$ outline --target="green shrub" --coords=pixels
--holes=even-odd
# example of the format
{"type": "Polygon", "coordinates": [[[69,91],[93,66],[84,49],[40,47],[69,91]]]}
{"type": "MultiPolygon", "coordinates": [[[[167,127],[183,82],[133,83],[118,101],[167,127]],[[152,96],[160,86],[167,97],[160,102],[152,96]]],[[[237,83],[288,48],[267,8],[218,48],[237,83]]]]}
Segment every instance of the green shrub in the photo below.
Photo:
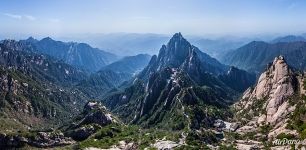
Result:
{"type": "Polygon", "coordinates": [[[286,138],[287,139],[292,139],[296,137],[292,134],[281,133],[279,134],[278,134],[276,138],[278,139],[282,139],[286,138]]]}

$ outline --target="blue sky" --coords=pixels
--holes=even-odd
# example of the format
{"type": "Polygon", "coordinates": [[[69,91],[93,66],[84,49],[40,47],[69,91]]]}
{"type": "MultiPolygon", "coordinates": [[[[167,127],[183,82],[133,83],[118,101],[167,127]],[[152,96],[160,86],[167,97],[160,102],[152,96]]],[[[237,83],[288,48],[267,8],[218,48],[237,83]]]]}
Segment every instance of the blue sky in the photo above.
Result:
{"type": "Polygon", "coordinates": [[[237,35],[260,34],[297,34],[306,32],[306,1],[302,0],[0,0],[0,26],[1,36],[18,35],[32,35],[49,36],[59,35],[64,36],[70,34],[99,33],[125,32],[142,33],[156,33],[171,34],[179,31],[185,34],[198,35],[210,34],[215,35],[237,35]]]}

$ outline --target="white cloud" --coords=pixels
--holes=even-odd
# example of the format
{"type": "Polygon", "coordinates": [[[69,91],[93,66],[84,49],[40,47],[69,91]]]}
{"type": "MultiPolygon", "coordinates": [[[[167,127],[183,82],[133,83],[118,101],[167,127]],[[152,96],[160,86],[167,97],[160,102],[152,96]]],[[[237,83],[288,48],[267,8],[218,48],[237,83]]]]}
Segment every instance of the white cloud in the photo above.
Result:
{"type": "Polygon", "coordinates": [[[32,21],[36,20],[36,17],[35,17],[31,15],[23,15],[8,13],[1,13],[4,15],[11,18],[21,20],[19,19],[24,19],[32,21]]]}
{"type": "Polygon", "coordinates": [[[37,19],[33,16],[29,15],[24,15],[24,19],[25,18],[32,21],[36,20],[37,19]]]}
{"type": "Polygon", "coordinates": [[[22,17],[23,16],[9,13],[3,13],[3,15],[4,15],[11,18],[18,19],[22,19],[22,17]]]}

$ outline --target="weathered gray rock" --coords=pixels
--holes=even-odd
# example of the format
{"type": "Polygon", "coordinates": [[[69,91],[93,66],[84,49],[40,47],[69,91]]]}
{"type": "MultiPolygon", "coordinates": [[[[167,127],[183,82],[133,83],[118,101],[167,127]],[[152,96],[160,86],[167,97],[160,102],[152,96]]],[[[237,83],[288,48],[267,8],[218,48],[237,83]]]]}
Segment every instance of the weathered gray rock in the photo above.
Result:
{"type": "Polygon", "coordinates": [[[168,150],[173,149],[180,146],[178,143],[172,141],[166,140],[157,140],[159,141],[155,141],[157,142],[153,144],[153,148],[154,147],[159,150],[168,150]]]}
{"type": "Polygon", "coordinates": [[[65,137],[63,133],[59,132],[38,132],[36,136],[32,138],[28,137],[18,136],[20,135],[12,136],[7,135],[3,134],[0,134],[0,147],[3,148],[20,148],[24,146],[27,144],[35,147],[44,148],[59,146],[69,145],[75,143],[71,138],[67,137],[65,137]]]}
{"type": "Polygon", "coordinates": [[[288,114],[294,110],[294,107],[289,105],[287,98],[297,92],[299,87],[298,88],[297,78],[296,76],[289,67],[285,60],[282,56],[278,56],[280,57],[276,57],[272,64],[269,65],[265,72],[261,74],[259,78],[256,87],[252,90],[250,87],[244,94],[242,99],[246,99],[239,104],[242,109],[248,109],[256,103],[256,101],[262,100],[266,100],[262,106],[261,106],[260,110],[264,110],[265,113],[261,114],[258,119],[258,123],[269,123],[270,125],[274,125],[284,120],[288,114]]]}
{"type": "Polygon", "coordinates": [[[96,131],[102,127],[112,123],[117,122],[117,119],[114,118],[101,103],[97,102],[88,102],[84,107],[83,113],[79,116],[77,120],[66,130],[67,135],[71,137],[75,140],[79,141],[87,139],[90,135],[94,134],[96,131]]]}
{"type": "MultiPolygon", "coordinates": [[[[283,56],[279,56],[274,59],[273,63],[269,64],[266,70],[261,74],[255,87],[247,89],[242,97],[242,100],[235,104],[235,108],[240,111],[238,111],[238,115],[245,115],[245,113],[252,117],[252,126],[249,122],[247,126],[241,127],[241,128],[236,131],[243,132],[248,132],[249,129],[253,131],[260,126],[265,125],[271,126],[273,130],[278,131],[285,131],[283,126],[286,122],[289,116],[289,114],[293,112],[295,108],[295,105],[289,104],[289,98],[295,94],[300,94],[301,85],[301,81],[303,81],[299,75],[294,73],[290,68],[286,62],[283,56]],[[277,130],[277,129],[282,127],[282,129],[277,130]]],[[[270,137],[275,137],[275,134],[271,135],[270,137]]]]}
{"type": "Polygon", "coordinates": [[[63,133],[59,132],[39,132],[35,139],[29,139],[29,140],[28,144],[33,146],[38,147],[44,148],[49,147],[61,146],[68,145],[75,143],[71,138],[67,137],[65,137],[63,133]]]}
{"type": "Polygon", "coordinates": [[[76,129],[72,131],[69,135],[70,136],[75,140],[79,141],[87,139],[88,137],[97,131],[97,128],[94,127],[90,125],[82,127],[76,129]]]}
{"type": "Polygon", "coordinates": [[[95,102],[89,102],[84,106],[84,110],[83,114],[85,115],[83,119],[80,122],[78,126],[80,126],[88,124],[97,124],[101,126],[104,126],[113,122],[117,122],[111,114],[107,111],[105,105],[104,107],[101,103],[95,102]]]}

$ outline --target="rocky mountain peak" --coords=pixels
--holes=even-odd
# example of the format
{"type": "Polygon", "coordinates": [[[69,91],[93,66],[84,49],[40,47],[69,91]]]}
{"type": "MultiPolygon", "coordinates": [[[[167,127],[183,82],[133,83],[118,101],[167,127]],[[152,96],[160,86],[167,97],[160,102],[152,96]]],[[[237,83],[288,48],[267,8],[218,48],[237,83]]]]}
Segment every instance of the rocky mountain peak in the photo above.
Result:
{"type": "MultiPolygon", "coordinates": [[[[151,74],[157,71],[160,71],[166,68],[185,68],[184,66],[188,65],[189,59],[193,57],[190,57],[196,55],[195,48],[195,47],[190,44],[182,35],[181,33],[175,33],[173,36],[166,45],[162,45],[159,52],[158,56],[153,56],[147,67],[142,71],[138,77],[142,79],[148,79],[150,75],[151,74]]],[[[197,58],[198,57],[194,57],[193,59],[197,58]]]]}
{"type": "Polygon", "coordinates": [[[26,41],[31,43],[35,43],[39,41],[37,40],[31,36],[29,38],[24,41],[26,41]]]}
{"type": "Polygon", "coordinates": [[[41,39],[41,41],[55,41],[50,37],[44,37],[46,38],[41,39]]]}
{"type": "Polygon", "coordinates": [[[249,88],[244,94],[241,101],[235,106],[240,110],[238,114],[243,115],[241,113],[250,112],[253,122],[255,121],[255,124],[262,125],[269,125],[273,126],[273,130],[278,131],[276,132],[272,132],[268,135],[275,137],[277,132],[278,135],[281,130],[285,132],[286,123],[289,114],[293,112],[295,108],[295,106],[289,103],[290,97],[295,95],[299,95],[300,82],[297,78],[301,78],[291,70],[283,56],[279,56],[274,59],[273,63],[269,64],[265,71],[261,74],[254,88],[249,88]]]}
{"type": "MultiPolygon", "coordinates": [[[[291,79],[293,74],[291,70],[286,62],[284,57],[283,56],[279,56],[275,58],[272,64],[269,64],[265,72],[260,75],[256,89],[256,98],[258,98],[259,99],[267,96],[268,92],[269,91],[275,86],[279,84],[283,84],[285,80],[286,81],[292,81],[287,79],[291,79]]],[[[291,82],[286,82],[289,83],[291,82]]]]}
{"type": "Polygon", "coordinates": [[[7,40],[3,40],[0,46],[1,47],[4,49],[15,51],[15,50],[18,51],[22,50],[22,48],[23,44],[17,41],[8,39],[7,40]]]}
{"type": "Polygon", "coordinates": [[[184,61],[188,56],[192,48],[192,45],[180,34],[182,33],[177,33],[173,35],[173,36],[167,44],[168,45],[163,45],[159,53],[158,60],[160,63],[160,67],[164,68],[165,67],[169,67],[178,68],[184,61]]]}

